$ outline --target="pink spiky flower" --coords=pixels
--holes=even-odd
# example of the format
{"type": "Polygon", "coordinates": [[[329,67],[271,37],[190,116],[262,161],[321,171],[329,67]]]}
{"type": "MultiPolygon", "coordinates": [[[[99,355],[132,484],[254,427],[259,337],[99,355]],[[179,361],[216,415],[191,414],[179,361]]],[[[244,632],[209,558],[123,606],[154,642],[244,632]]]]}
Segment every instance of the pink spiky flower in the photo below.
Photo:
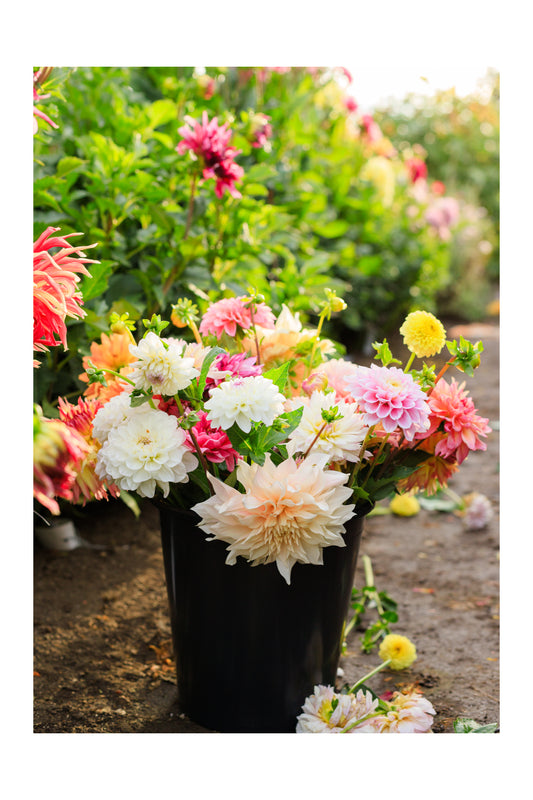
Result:
{"type": "Polygon", "coordinates": [[[393,433],[398,427],[402,430],[407,441],[411,441],[416,433],[424,431],[429,427],[429,408],[426,395],[410,375],[395,367],[380,367],[372,363],[371,367],[359,367],[355,373],[346,377],[345,383],[364,415],[365,424],[371,426],[380,423],[386,433],[393,433]]]}
{"type": "Polygon", "coordinates": [[[33,266],[33,278],[34,350],[45,353],[49,347],[61,344],[67,349],[65,317],[69,316],[75,318],[83,318],[85,313],[81,306],[83,302],[81,293],[76,291],[80,274],[91,276],[84,264],[98,262],[85,257],[85,250],[96,245],[89,245],[77,247],[71,245],[66,239],[81,234],[72,233],[62,237],[51,236],[61,228],[48,227],[34,243],[33,266]],[[57,247],[62,248],[53,255],[50,251],[57,247]]]}
{"type": "Polygon", "coordinates": [[[58,400],[60,420],[84,438],[88,448],[86,453],[76,469],[75,481],[72,486],[72,503],[81,502],[84,506],[88,500],[94,499],[99,500],[108,499],[108,491],[114,497],[118,497],[120,493],[118,488],[114,484],[108,485],[97,476],[95,472],[98,451],[100,447],[99,443],[94,439],[92,434],[94,418],[99,409],[105,404],[96,398],[79,398],[76,406],[59,397],[58,400]]]}
{"type": "Polygon", "coordinates": [[[245,296],[226,298],[212,304],[203,316],[199,329],[201,335],[214,334],[219,340],[224,333],[232,337],[236,335],[238,330],[249,330],[254,324],[269,329],[274,328],[275,318],[270,308],[264,303],[253,304],[253,318],[249,299],[245,296]]]}
{"type": "Polygon", "coordinates": [[[241,152],[229,146],[229,141],[233,133],[228,128],[228,122],[219,127],[217,116],[209,121],[207,112],[203,111],[201,124],[188,116],[184,117],[187,124],[179,128],[178,132],[184,139],[175,147],[179,154],[183,154],[188,150],[193,152],[196,157],[202,161],[203,165],[202,175],[204,179],[214,178],[216,182],[215,190],[216,196],[221,198],[226,188],[234,198],[240,198],[242,194],[235,188],[235,182],[243,178],[244,172],[242,167],[235,163],[234,158],[241,152]]]}

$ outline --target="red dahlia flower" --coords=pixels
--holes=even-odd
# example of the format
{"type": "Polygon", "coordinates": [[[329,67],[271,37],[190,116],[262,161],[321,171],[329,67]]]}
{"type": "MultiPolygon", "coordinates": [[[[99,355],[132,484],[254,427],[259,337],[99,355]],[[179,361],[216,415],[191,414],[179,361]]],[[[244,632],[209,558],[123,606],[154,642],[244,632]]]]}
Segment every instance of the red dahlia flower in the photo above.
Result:
{"type": "Polygon", "coordinates": [[[96,246],[72,247],[67,239],[80,233],[72,233],[62,237],[51,236],[60,228],[48,227],[34,243],[33,268],[34,351],[46,352],[49,346],[56,346],[60,344],[67,350],[65,317],[69,316],[75,318],[81,318],[86,315],[81,306],[83,302],[81,293],[76,291],[77,285],[80,280],[78,273],[90,276],[85,263],[100,263],[85,257],[84,250],[96,246]],[[50,250],[57,247],[62,248],[52,256],[50,250]]]}

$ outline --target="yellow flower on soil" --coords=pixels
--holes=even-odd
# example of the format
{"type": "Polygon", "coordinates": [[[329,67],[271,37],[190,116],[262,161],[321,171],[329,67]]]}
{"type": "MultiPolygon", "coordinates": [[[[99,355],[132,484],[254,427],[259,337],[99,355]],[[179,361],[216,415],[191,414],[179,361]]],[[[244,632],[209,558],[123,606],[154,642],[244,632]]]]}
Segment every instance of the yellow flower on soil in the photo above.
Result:
{"type": "Polygon", "coordinates": [[[400,333],[403,335],[405,344],[411,352],[420,358],[426,357],[430,357],[439,353],[444,346],[446,338],[446,332],[441,322],[432,314],[425,311],[420,310],[412,312],[408,315],[400,329],[400,333]]]}
{"type": "Polygon", "coordinates": [[[420,509],[420,505],[416,497],[410,494],[400,494],[394,496],[389,505],[389,509],[393,514],[406,517],[413,516],[419,513],[420,509]]]}
{"type": "Polygon", "coordinates": [[[389,667],[394,670],[400,670],[409,667],[417,658],[415,645],[406,637],[396,634],[388,634],[383,640],[379,649],[379,655],[381,659],[385,661],[390,659],[389,667]]]}

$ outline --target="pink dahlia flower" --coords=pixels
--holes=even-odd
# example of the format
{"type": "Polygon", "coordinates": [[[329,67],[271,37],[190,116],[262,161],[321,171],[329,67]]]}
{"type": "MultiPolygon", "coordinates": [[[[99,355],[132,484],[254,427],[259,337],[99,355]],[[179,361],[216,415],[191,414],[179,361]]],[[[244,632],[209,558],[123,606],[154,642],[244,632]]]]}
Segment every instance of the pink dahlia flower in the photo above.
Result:
{"type": "Polygon", "coordinates": [[[263,366],[256,363],[256,356],[249,356],[245,353],[234,354],[224,353],[215,358],[213,364],[213,376],[208,375],[206,382],[206,388],[209,389],[220,384],[228,377],[242,377],[257,376],[262,374],[263,366]]]}
{"type": "Polygon", "coordinates": [[[455,225],[459,218],[459,206],[457,200],[452,197],[438,197],[428,208],[425,216],[427,223],[435,229],[442,240],[449,240],[450,236],[450,229],[455,225]]]}
{"type": "MultiPolygon", "coordinates": [[[[192,429],[195,438],[199,448],[202,453],[209,462],[216,463],[220,463],[225,462],[226,469],[230,472],[234,469],[236,463],[240,458],[238,452],[233,448],[230,440],[224,430],[213,428],[205,412],[198,411],[199,421],[192,429]]],[[[196,454],[197,452],[196,448],[188,431],[187,433],[187,439],[185,443],[189,450],[196,454]]]]}
{"type": "Polygon", "coordinates": [[[417,432],[425,431],[429,426],[429,408],[426,395],[410,375],[395,367],[382,367],[372,364],[370,368],[360,366],[355,374],[347,376],[345,382],[357,404],[365,416],[364,421],[369,426],[381,423],[384,430],[391,434],[396,428],[400,428],[409,442],[417,432]]]}
{"type": "MultiPolygon", "coordinates": [[[[49,94],[39,95],[34,85],[33,90],[33,116],[41,119],[45,122],[50,125],[54,128],[58,129],[58,125],[49,118],[44,112],[37,108],[36,108],[35,104],[49,98],[50,96],[49,94]]],[[[34,136],[38,131],[38,124],[36,119],[34,119],[33,124],[33,130],[34,136]]]]}
{"type": "Polygon", "coordinates": [[[54,515],[61,513],[56,497],[72,501],[74,497],[74,487],[78,470],[90,448],[81,434],[60,420],[43,418],[41,408],[36,408],[34,415],[33,462],[34,472],[33,497],[54,515]]]}
{"type": "Polygon", "coordinates": [[[458,465],[463,462],[471,450],[486,450],[486,444],[479,437],[488,435],[492,430],[488,424],[488,419],[478,416],[472,400],[464,389],[465,384],[458,385],[454,378],[449,385],[444,379],[440,379],[429,396],[428,400],[431,413],[430,419],[431,431],[436,430],[443,421],[443,426],[447,436],[437,443],[435,450],[436,455],[446,458],[456,458],[458,465]]]}
{"type": "Polygon", "coordinates": [[[235,187],[235,181],[240,180],[244,174],[243,168],[234,162],[234,157],[241,152],[228,145],[232,133],[228,128],[228,122],[220,127],[216,116],[209,122],[207,112],[203,111],[201,124],[188,116],[184,117],[187,125],[181,127],[178,132],[184,139],[175,147],[179,154],[183,154],[188,150],[192,151],[203,163],[203,179],[216,179],[215,194],[221,198],[226,188],[233,197],[240,198],[241,194],[235,187]]]}
{"type": "Polygon", "coordinates": [[[44,352],[51,346],[62,345],[67,350],[65,317],[79,318],[85,317],[85,313],[81,307],[83,301],[81,293],[76,291],[77,285],[80,280],[78,273],[91,276],[84,264],[100,262],[85,258],[84,250],[96,246],[72,247],[67,239],[81,234],[71,233],[64,237],[51,236],[60,228],[48,227],[34,243],[33,268],[34,351],[44,352]],[[50,250],[57,247],[62,248],[52,256],[50,250]]]}
{"type": "Polygon", "coordinates": [[[382,138],[383,134],[378,124],[374,120],[371,115],[363,114],[360,123],[363,130],[364,134],[368,141],[373,142],[377,141],[382,138]]]}
{"type": "Polygon", "coordinates": [[[407,159],[405,163],[409,177],[412,183],[415,183],[419,180],[423,180],[427,178],[428,171],[425,163],[422,159],[415,157],[407,159]]]}
{"type": "Polygon", "coordinates": [[[270,308],[264,303],[254,304],[252,320],[252,311],[245,296],[233,298],[225,298],[212,304],[203,316],[199,329],[201,335],[214,334],[219,340],[224,333],[232,337],[236,335],[238,329],[247,330],[251,328],[252,324],[267,328],[274,329],[275,319],[270,308]]]}

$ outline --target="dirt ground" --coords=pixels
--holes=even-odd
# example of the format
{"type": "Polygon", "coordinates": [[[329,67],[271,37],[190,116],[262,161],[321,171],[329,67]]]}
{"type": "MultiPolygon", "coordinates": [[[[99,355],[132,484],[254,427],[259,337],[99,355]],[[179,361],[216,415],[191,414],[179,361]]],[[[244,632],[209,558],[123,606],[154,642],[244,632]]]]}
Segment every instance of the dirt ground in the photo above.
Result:
{"type": "MultiPolygon", "coordinates": [[[[210,733],[181,714],[176,686],[160,542],[157,510],[147,501],[138,520],[120,501],[92,505],[76,514],[75,523],[79,536],[101,549],[84,547],[64,552],[45,549],[36,538],[34,552],[34,733],[210,733]]],[[[482,723],[499,722],[499,330],[496,324],[470,326],[463,334],[474,341],[481,337],[485,350],[474,380],[466,379],[479,414],[489,418],[493,431],[487,439],[487,451],[471,453],[449,485],[459,496],[476,490],[489,498],[496,513],[486,529],[466,532],[461,519],[452,513],[423,510],[415,517],[373,516],[366,520],[354,584],[364,585],[362,554],[370,556],[377,587],[398,602],[399,621],[392,629],[414,640],[419,656],[410,669],[395,673],[385,670],[371,680],[377,694],[415,682],[437,710],[433,731],[441,733],[453,732],[453,719],[464,715],[482,723]]],[[[345,672],[341,682],[353,683],[380,662],[375,650],[366,655],[360,648],[361,631],[352,630],[340,666],[345,672]]],[[[360,363],[369,363],[368,359],[353,357],[360,363]]],[[[459,334],[448,329],[448,337],[459,334]]],[[[369,611],[368,624],[375,619],[369,611]]]]}

